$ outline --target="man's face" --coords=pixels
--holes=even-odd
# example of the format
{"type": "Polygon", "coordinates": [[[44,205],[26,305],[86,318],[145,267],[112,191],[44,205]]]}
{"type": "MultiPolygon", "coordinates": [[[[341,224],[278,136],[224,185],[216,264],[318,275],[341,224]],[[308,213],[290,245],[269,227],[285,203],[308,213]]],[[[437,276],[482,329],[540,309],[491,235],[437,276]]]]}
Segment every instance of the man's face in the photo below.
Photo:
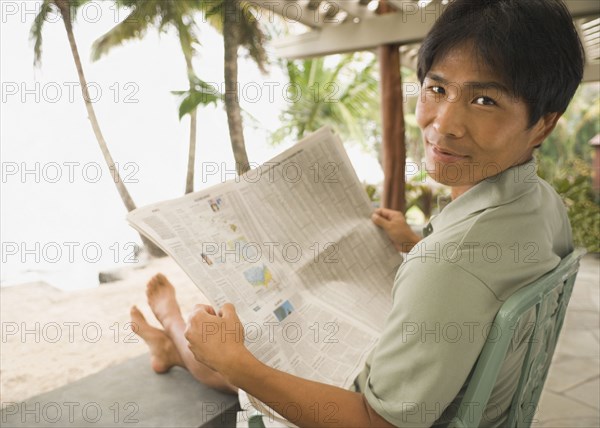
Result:
{"type": "Polygon", "coordinates": [[[416,111],[417,121],[422,132],[425,147],[427,171],[432,178],[443,184],[451,186],[453,198],[458,196],[480,181],[516,165],[523,163],[531,158],[533,147],[541,142],[540,122],[527,131],[528,120],[527,107],[522,100],[512,97],[499,79],[486,67],[478,63],[471,44],[463,44],[434,62],[424,81],[416,111]]]}

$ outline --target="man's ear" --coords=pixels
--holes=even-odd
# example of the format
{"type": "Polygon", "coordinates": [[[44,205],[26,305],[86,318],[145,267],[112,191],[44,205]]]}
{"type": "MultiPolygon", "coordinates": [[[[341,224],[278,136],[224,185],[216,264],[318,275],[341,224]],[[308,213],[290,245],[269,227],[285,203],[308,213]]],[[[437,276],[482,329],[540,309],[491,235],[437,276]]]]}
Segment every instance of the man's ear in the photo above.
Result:
{"type": "Polygon", "coordinates": [[[562,115],[562,113],[555,112],[551,113],[548,113],[539,119],[538,123],[534,125],[533,129],[532,138],[530,145],[534,148],[539,148],[544,140],[547,138],[554,129],[559,119],[562,115]]]}

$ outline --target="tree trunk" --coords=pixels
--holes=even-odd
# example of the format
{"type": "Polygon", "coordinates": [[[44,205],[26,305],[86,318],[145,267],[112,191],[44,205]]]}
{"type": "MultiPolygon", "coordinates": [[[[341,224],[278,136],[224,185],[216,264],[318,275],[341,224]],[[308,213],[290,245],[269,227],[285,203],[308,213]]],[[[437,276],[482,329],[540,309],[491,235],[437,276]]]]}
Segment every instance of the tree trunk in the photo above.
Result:
{"type": "MultiPolygon", "coordinates": [[[[136,209],[136,205],[123,182],[110,153],[99,126],[90,98],[86,80],[77,47],[73,31],[71,19],[71,10],[68,0],[54,0],[59,9],[63,19],[78,75],[84,101],[92,128],[97,140],[104,158],[110,170],[120,196],[128,212],[136,209]]],[[[166,255],[160,248],[140,234],[141,239],[149,253],[153,256],[158,257],[162,257],[166,255]]]]}
{"type": "MultiPolygon", "coordinates": [[[[190,133],[189,142],[188,161],[185,192],[186,194],[194,192],[195,159],[196,155],[197,120],[197,109],[194,109],[190,114],[190,133]]],[[[191,78],[194,74],[191,55],[184,49],[183,50],[185,58],[190,90],[192,90],[194,85],[191,78]]]]}
{"type": "MultiPolygon", "coordinates": [[[[382,122],[383,133],[382,137],[384,181],[382,200],[382,206],[404,212],[406,208],[405,195],[405,164],[406,160],[405,133],[403,110],[403,98],[399,44],[383,45],[378,48],[380,67],[382,122]]],[[[389,6],[383,0],[380,4],[379,14],[383,14],[391,12],[389,6]]]]}
{"type": "Polygon", "coordinates": [[[239,175],[249,170],[249,163],[245,145],[241,112],[238,95],[238,63],[239,27],[242,17],[236,0],[224,0],[224,18],[223,22],[224,58],[225,100],[225,105],[227,116],[231,143],[236,164],[236,169],[239,175]]]}

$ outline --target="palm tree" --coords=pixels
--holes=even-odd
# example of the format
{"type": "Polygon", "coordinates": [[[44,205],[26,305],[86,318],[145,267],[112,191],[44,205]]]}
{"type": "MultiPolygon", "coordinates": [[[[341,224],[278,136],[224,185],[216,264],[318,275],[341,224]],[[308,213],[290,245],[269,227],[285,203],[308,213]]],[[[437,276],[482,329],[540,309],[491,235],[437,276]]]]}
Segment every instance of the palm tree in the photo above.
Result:
{"type": "Polygon", "coordinates": [[[186,183],[186,193],[191,191],[195,155],[196,133],[196,106],[224,100],[228,121],[230,136],[237,172],[241,174],[249,169],[249,163],[244,141],[242,116],[237,92],[238,82],[238,48],[242,45],[264,73],[266,60],[266,54],[263,47],[265,37],[252,15],[244,12],[248,10],[245,2],[233,0],[118,0],[116,4],[133,9],[125,20],[95,42],[93,49],[93,58],[98,59],[113,47],[130,39],[143,37],[148,27],[154,23],[158,25],[159,31],[171,25],[177,30],[186,62],[190,87],[188,92],[175,92],[186,97],[180,108],[180,116],[189,113],[191,118],[190,137],[190,148],[188,160],[188,171],[186,183]],[[223,35],[225,52],[224,67],[225,95],[216,94],[195,76],[192,64],[194,45],[198,43],[193,22],[194,14],[201,10],[209,23],[223,35]]]}
{"type": "Polygon", "coordinates": [[[206,11],[205,15],[216,29],[222,33],[224,45],[224,69],[225,91],[224,98],[231,143],[237,171],[240,175],[249,170],[249,164],[243,132],[243,124],[238,95],[238,52],[240,46],[246,48],[250,57],[256,62],[261,72],[265,72],[266,54],[264,47],[265,36],[257,21],[248,11],[249,2],[241,0],[206,0],[206,11]]]}
{"type": "Polygon", "coordinates": [[[359,54],[342,55],[336,64],[328,66],[325,58],[306,59],[299,61],[286,61],[285,65],[293,93],[287,94],[291,104],[281,113],[280,119],[284,125],[273,133],[272,138],[273,143],[277,144],[291,137],[296,140],[300,139],[308,132],[312,132],[325,125],[331,125],[343,138],[360,143],[365,147],[377,140],[379,111],[378,83],[375,76],[377,63],[375,58],[368,61],[359,54]]]}
{"type": "MultiPolygon", "coordinates": [[[[71,50],[77,71],[80,85],[84,101],[92,128],[101,150],[103,156],[109,168],[113,173],[115,183],[120,196],[127,210],[131,211],[137,208],[121,178],[119,172],[109,151],[105,140],[102,133],[91,101],[83,68],[74,35],[72,23],[77,11],[87,0],[44,0],[31,28],[31,38],[35,41],[34,52],[34,65],[39,65],[41,62],[42,44],[42,33],[43,25],[47,18],[55,7],[60,14],[64,23],[71,50]]],[[[164,256],[165,254],[153,243],[141,235],[141,239],[149,253],[154,256],[164,256]]]]}
{"type": "MultiPolygon", "coordinates": [[[[118,24],[107,33],[95,41],[92,48],[92,59],[97,60],[115,47],[133,38],[142,39],[150,26],[156,25],[159,31],[164,31],[171,26],[176,30],[185,60],[190,94],[195,90],[195,85],[198,80],[194,71],[192,60],[195,52],[194,45],[199,44],[193,19],[194,14],[202,9],[202,0],[116,0],[117,6],[132,9],[124,21],[118,24]]],[[[207,92],[205,97],[193,98],[198,100],[198,104],[186,112],[190,115],[190,129],[188,159],[185,193],[193,192],[195,165],[197,125],[197,105],[217,101],[215,97],[209,97],[207,92]]],[[[183,91],[176,94],[184,94],[183,91]]]]}

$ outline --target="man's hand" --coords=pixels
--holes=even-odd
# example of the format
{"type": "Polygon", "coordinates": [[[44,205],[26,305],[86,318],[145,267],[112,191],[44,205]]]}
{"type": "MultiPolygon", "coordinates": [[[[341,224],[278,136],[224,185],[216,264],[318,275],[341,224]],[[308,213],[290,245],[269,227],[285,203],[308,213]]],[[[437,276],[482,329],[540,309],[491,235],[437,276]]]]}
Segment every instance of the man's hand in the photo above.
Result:
{"type": "Polygon", "coordinates": [[[217,315],[213,307],[200,304],[196,305],[189,317],[188,323],[185,333],[185,337],[189,343],[189,348],[192,352],[196,360],[221,373],[227,379],[230,369],[236,367],[241,358],[251,355],[244,344],[244,328],[232,304],[226,302],[217,315]]]}
{"type": "Polygon", "coordinates": [[[384,208],[376,209],[371,218],[374,223],[385,231],[396,249],[403,252],[408,252],[422,239],[416,234],[415,234],[407,223],[405,218],[402,212],[384,208]]]}

